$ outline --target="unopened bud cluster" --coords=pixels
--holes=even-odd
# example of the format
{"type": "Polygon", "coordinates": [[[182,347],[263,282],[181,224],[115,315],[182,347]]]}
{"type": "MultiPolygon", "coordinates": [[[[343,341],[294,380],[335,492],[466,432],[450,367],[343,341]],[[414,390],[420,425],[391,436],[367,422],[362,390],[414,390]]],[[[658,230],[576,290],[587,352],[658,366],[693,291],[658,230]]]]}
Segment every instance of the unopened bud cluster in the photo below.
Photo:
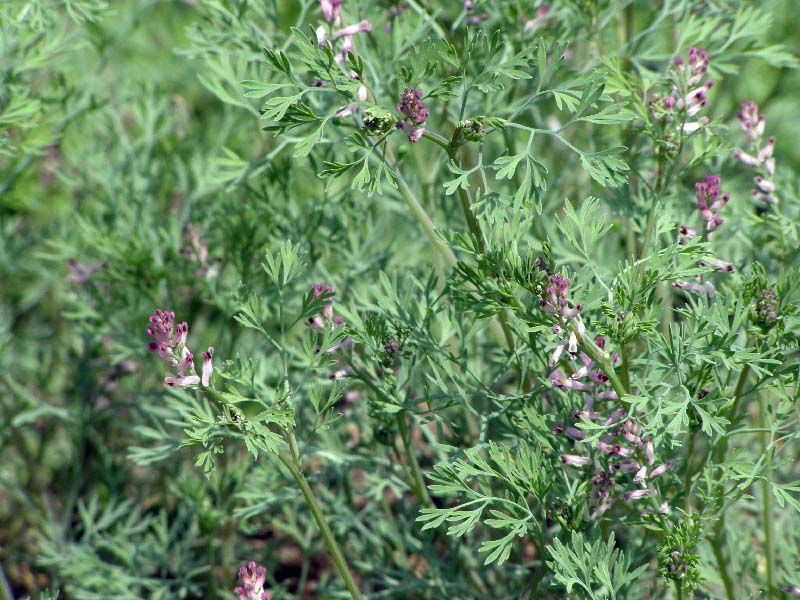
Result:
{"type": "Polygon", "coordinates": [[[429,115],[429,110],[427,104],[422,101],[423,94],[421,90],[417,88],[406,88],[401,95],[396,107],[403,117],[396,122],[396,128],[407,133],[410,142],[414,143],[420,140],[426,128],[426,122],[429,115]]]}

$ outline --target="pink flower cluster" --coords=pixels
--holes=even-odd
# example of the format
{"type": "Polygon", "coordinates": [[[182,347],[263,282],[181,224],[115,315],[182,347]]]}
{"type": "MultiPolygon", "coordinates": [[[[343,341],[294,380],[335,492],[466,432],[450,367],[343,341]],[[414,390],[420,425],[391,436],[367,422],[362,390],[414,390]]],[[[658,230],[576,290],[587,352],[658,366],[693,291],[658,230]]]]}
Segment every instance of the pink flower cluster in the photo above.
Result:
{"type": "MultiPolygon", "coordinates": [[[[372,24],[367,19],[359,22],[336,30],[329,36],[327,27],[321,25],[315,29],[318,46],[330,45],[334,53],[334,59],[338,65],[346,62],[348,55],[354,50],[354,38],[357,34],[372,31],[372,24]],[[337,42],[341,42],[337,51],[335,47],[337,42]]],[[[341,8],[342,0],[319,0],[324,19],[331,25],[338,28],[341,24],[341,8]]],[[[335,114],[338,119],[351,115],[360,107],[360,103],[366,101],[368,92],[366,86],[362,84],[358,88],[356,96],[358,101],[341,107],[335,114]]],[[[358,74],[351,70],[350,76],[358,80],[358,74]]]]}
{"type": "Polygon", "coordinates": [[[775,194],[776,186],[772,179],[775,171],[775,160],[773,156],[775,141],[774,137],[770,137],[762,146],[762,140],[765,130],[765,117],[760,114],[758,105],[750,100],[744,99],[737,117],[743,130],[748,138],[751,155],[739,149],[734,151],[734,156],[743,163],[754,168],[759,172],[754,179],[756,187],[753,191],[753,197],[763,205],[771,205],[778,203],[778,198],[775,194]]]}
{"type": "MultiPolygon", "coordinates": [[[[632,483],[638,486],[624,492],[621,497],[624,502],[631,502],[651,495],[657,498],[658,492],[652,481],[666,472],[674,464],[670,461],[656,466],[652,438],[642,438],[643,428],[641,424],[630,419],[626,419],[619,425],[626,413],[617,406],[602,422],[603,426],[612,426],[609,432],[598,441],[590,443],[595,456],[604,456],[603,466],[597,466],[591,481],[592,485],[591,502],[595,509],[590,516],[591,520],[597,518],[612,507],[617,498],[615,494],[617,483],[624,487],[627,482],[618,482],[616,478],[618,474],[633,473],[632,483]]],[[[566,435],[577,443],[585,444],[586,435],[574,425],[565,427],[559,421],[553,428],[553,433],[566,435]]],[[[602,419],[600,413],[593,410],[593,397],[588,395],[584,410],[575,410],[572,418],[598,422],[602,419]]],[[[585,454],[561,454],[561,460],[564,465],[580,467],[595,464],[593,458],[585,454]]],[[[660,513],[665,514],[669,511],[665,501],[660,507],[660,513]]]]}
{"type": "MultiPolygon", "coordinates": [[[[697,205],[701,218],[705,223],[706,234],[708,238],[725,221],[717,214],[729,201],[730,195],[724,193],[720,187],[720,176],[706,175],[703,181],[697,182],[695,186],[697,205]]],[[[698,275],[695,282],[677,281],[673,282],[673,286],[691,293],[704,294],[711,298],[715,296],[715,289],[711,281],[703,281],[702,277],[698,275]]],[[[700,266],[710,267],[715,271],[727,273],[734,272],[734,267],[732,263],[713,258],[700,261],[700,266]]],[[[679,225],[678,232],[678,243],[684,245],[700,234],[699,228],[685,225],[679,225]]]]}
{"type": "MultiPolygon", "coordinates": [[[[344,62],[353,50],[354,46],[354,36],[360,33],[372,31],[372,24],[367,20],[363,20],[357,23],[335,30],[332,35],[330,42],[328,32],[325,26],[320,25],[315,31],[317,39],[317,43],[321,46],[326,43],[332,44],[335,41],[341,41],[341,45],[334,57],[337,64],[344,62]]],[[[341,24],[341,8],[342,0],[320,0],[320,4],[325,20],[334,27],[339,27],[341,24]]]]}
{"type": "Polygon", "coordinates": [[[717,213],[729,202],[730,194],[724,194],[719,186],[720,180],[720,176],[706,175],[704,181],[698,182],[695,185],[697,204],[701,217],[706,223],[706,229],[709,231],[715,231],[724,221],[717,213]]]}
{"type": "Polygon", "coordinates": [[[215,348],[209,347],[207,351],[201,353],[203,361],[202,372],[200,376],[196,375],[194,365],[194,356],[187,346],[188,328],[188,322],[183,322],[175,326],[174,317],[174,312],[156,309],[149,319],[151,324],[146,331],[153,338],[148,345],[149,350],[173,366],[177,371],[175,377],[167,376],[163,382],[169,387],[194,387],[200,385],[208,387],[213,369],[212,360],[215,348]]]}
{"type": "Polygon", "coordinates": [[[706,116],[695,120],[694,118],[708,103],[707,94],[714,84],[713,79],[709,78],[704,83],[700,84],[705,77],[710,63],[708,52],[703,48],[691,46],[688,50],[688,61],[684,61],[681,57],[675,57],[675,70],[676,76],[671,95],[664,97],[659,104],[652,105],[651,109],[656,119],[664,118],[668,121],[672,121],[674,111],[684,111],[683,133],[692,133],[710,122],[706,116]]]}
{"type": "Polygon", "coordinates": [[[423,93],[419,88],[406,88],[401,95],[396,107],[406,120],[398,120],[396,124],[397,128],[408,133],[408,138],[410,142],[415,143],[421,138],[425,130],[425,125],[429,114],[429,110],[426,103],[422,101],[423,93]]]}
{"type": "Polygon", "coordinates": [[[554,350],[548,363],[551,368],[562,358],[565,349],[573,359],[577,356],[579,339],[585,337],[586,330],[580,315],[582,304],[577,304],[573,307],[569,307],[569,297],[570,280],[558,274],[548,276],[549,285],[546,289],[544,296],[539,300],[540,306],[544,312],[552,316],[554,320],[553,332],[557,335],[562,335],[562,338],[554,350]],[[566,329],[568,333],[566,339],[563,338],[566,329]]]}
{"type": "Polygon", "coordinates": [[[250,561],[247,566],[241,566],[237,574],[242,584],[234,589],[234,593],[238,596],[239,600],[271,600],[271,592],[264,590],[264,585],[266,578],[266,571],[265,567],[257,565],[254,561],[250,561]]]}

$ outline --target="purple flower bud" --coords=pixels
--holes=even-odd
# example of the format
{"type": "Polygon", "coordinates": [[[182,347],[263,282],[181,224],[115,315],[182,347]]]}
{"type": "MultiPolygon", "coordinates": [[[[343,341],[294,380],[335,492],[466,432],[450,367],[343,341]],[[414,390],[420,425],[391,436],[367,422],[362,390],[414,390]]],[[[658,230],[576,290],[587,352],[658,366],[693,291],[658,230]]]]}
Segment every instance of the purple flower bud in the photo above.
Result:
{"type": "Polygon", "coordinates": [[[715,214],[728,202],[730,195],[724,194],[719,186],[720,182],[720,176],[706,175],[703,181],[695,184],[697,203],[701,216],[706,223],[709,231],[716,230],[718,226],[722,223],[722,219],[715,214]]]}
{"type": "Polygon", "coordinates": [[[750,141],[751,147],[760,139],[764,132],[765,126],[765,117],[759,114],[759,108],[757,104],[747,99],[743,99],[741,105],[740,112],[736,114],[741,127],[750,141]]]}

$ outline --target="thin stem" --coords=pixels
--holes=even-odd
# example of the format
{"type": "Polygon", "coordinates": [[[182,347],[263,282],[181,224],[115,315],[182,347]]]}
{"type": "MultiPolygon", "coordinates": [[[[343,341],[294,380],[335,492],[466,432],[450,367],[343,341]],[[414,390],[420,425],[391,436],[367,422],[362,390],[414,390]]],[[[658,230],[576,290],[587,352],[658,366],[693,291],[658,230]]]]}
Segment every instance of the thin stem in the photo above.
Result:
{"type": "Polygon", "coordinates": [[[403,412],[396,413],[396,421],[405,452],[407,461],[411,472],[413,491],[414,494],[425,507],[433,507],[434,504],[429,494],[415,453],[411,445],[411,441],[408,426],[406,422],[406,418],[403,412]]]}
{"type": "Polygon", "coordinates": [[[689,437],[686,456],[685,474],[684,483],[684,502],[685,512],[690,513],[691,511],[691,487],[693,475],[692,464],[692,457],[694,452],[696,433],[690,425],[689,433],[689,437]]]}
{"type": "MultiPolygon", "coordinates": [[[[722,511],[714,527],[714,535],[711,545],[728,600],[735,600],[734,585],[728,569],[728,562],[723,555],[723,548],[727,547],[727,536],[725,528],[725,512],[722,511]]],[[[741,371],[733,394],[734,400],[727,417],[729,422],[733,422],[742,394],[743,389],[751,369],[748,363],[741,371]]],[[[721,464],[725,460],[728,448],[728,437],[726,436],[719,443],[714,454],[714,463],[721,464]]]]}
{"type": "MultiPolygon", "coordinates": [[[[436,226],[414,195],[410,187],[400,172],[396,171],[401,196],[404,201],[411,211],[413,215],[425,232],[432,246],[442,257],[450,268],[456,267],[457,259],[452,250],[443,243],[436,232],[436,226]]],[[[390,161],[393,161],[392,151],[387,147],[386,154],[390,161]]]]}
{"type": "Polygon", "coordinates": [[[628,392],[619,377],[618,377],[610,360],[602,350],[591,340],[587,337],[581,337],[574,325],[571,322],[568,327],[575,332],[579,337],[583,348],[586,354],[602,368],[608,378],[609,382],[621,401],[628,392]]]}
{"type": "Polygon", "coordinates": [[[684,600],[684,590],[681,582],[676,580],[675,581],[676,595],[676,599],[679,600],[684,600]]]}
{"type": "MultiPolygon", "coordinates": [[[[764,531],[764,551],[766,555],[766,574],[767,598],[773,598],[775,591],[775,562],[774,513],[773,498],[771,486],[772,457],[773,451],[770,443],[771,431],[765,431],[761,436],[762,451],[766,456],[765,475],[761,482],[762,506],[762,515],[764,531]]],[[[768,426],[767,399],[762,397],[759,413],[759,427],[764,429],[768,426]]]]}
{"type": "MultiPolygon", "coordinates": [[[[353,600],[363,600],[342,552],[326,520],[307,481],[293,458],[288,456],[283,452],[279,452],[278,457],[293,477],[298,485],[324,539],[327,547],[333,559],[337,569],[345,584],[353,600]]],[[[293,439],[293,433],[287,432],[287,439],[293,439]]]]}
{"type": "Polygon", "coordinates": [[[627,391],[630,392],[631,388],[629,368],[630,358],[630,347],[624,343],[621,346],[621,362],[620,367],[622,384],[627,391]]]}
{"type": "Polygon", "coordinates": [[[4,572],[2,568],[2,564],[0,564],[0,600],[14,600],[13,594],[6,578],[4,572]]]}
{"type": "Polygon", "coordinates": [[[714,536],[710,544],[714,555],[722,582],[724,587],[727,600],[735,600],[734,585],[728,570],[728,562],[725,558],[722,550],[727,544],[727,537],[724,528],[724,521],[720,518],[714,526],[714,536]]]}
{"type": "MultiPolygon", "coordinates": [[[[740,400],[743,395],[742,392],[748,376],[750,372],[750,365],[747,363],[740,373],[733,395],[734,400],[730,410],[727,416],[727,420],[731,423],[734,421],[740,400]]],[[[719,443],[715,457],[715,462],[720,463],[724,461],[728,448],[728,440],[726,435],[719,443]]]]}

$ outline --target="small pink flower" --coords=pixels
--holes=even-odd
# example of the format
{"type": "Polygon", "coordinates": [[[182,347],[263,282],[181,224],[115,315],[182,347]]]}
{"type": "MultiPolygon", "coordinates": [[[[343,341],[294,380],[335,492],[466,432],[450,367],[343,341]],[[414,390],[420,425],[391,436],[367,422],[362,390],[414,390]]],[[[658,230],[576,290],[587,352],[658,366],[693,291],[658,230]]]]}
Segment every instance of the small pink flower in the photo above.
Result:
{"type": "Polygon", "coordinates": [[[199,385],[201,382],[201,378],[196,375],[189,375],[187,376],[170,377],[168,376],[163,379],[166,386],[173,387],[193,387],[199,385]]]}
{"type": "Polygon", "coordinates": [[[563,464],[573,466],[585,466],[591,463],[591,459],[589,457],[577,455],[567,454],[562,454],[561,459],[563,464]]]}
{"type": "Polygon", "coordinates": [[[639,489],[626,492],[623,496],[624,501],[631,501],[641,499],[649,493],[649,489],[639,489]]]}
{"type": "Polygon", "coordinates": [[[214,347],[209,347],[207,351],[200,353],[203,359],[202,374],[202,378],[201,380],[204,387],[208,386],[210,382],[210,378],[213,371],[213,367],[212,360],[214,353],[214,347]]]}
{"type": "Polygon", "coordinates": [[[372,29],[372,25],[369,21],[365,19],[356,24],[345,27],[339,30],[334,33],[334,38],[338,39],[342,37],[350,37],[356,34],[364,32],[370,32],[372,29]]]}
{"type": "Polygon", "coordinates": [[[320,6],[324,17],[327,22],[331,23],[335,26],[339,24],[341,19],[340,14],[342,0],[320,0],[320,6]]]}
{"type": "Polygon", "coordinates": [[[673,466],[672,460],[662,464],[656,467],[651,471],[650,476],[652,478],[656,478],[664,473],[673,466]]]}

